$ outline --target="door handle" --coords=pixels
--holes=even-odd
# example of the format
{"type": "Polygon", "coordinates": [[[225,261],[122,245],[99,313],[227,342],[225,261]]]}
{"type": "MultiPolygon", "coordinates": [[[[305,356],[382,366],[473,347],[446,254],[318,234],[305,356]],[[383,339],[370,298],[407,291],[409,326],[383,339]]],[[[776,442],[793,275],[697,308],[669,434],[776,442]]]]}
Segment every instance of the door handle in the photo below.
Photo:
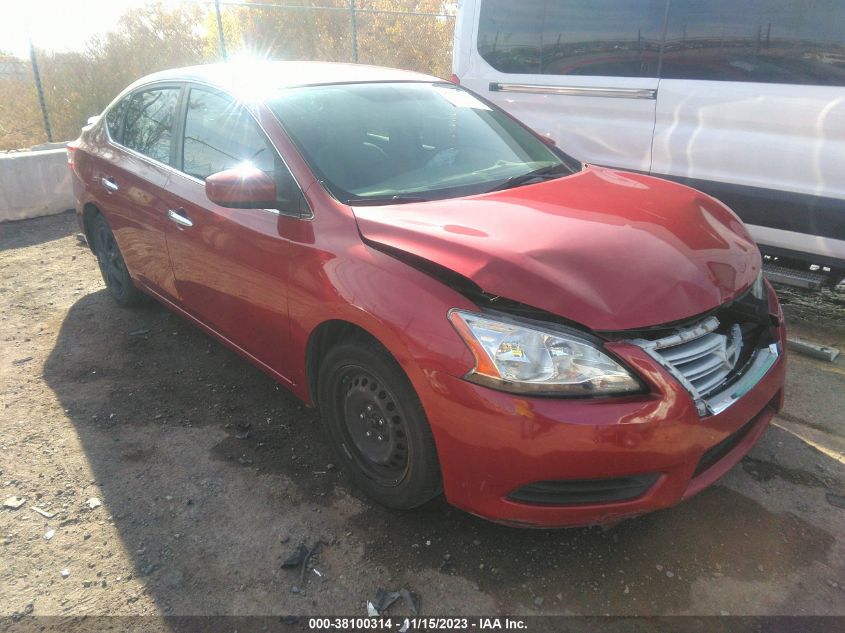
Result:
{"type": "Polygon", "coordinates": [[[114,181],[107,177],[102,177],[101,180],[102,185],[110,192],[114,192],[118,191],[119,187],[114,181]]]}
{"type": "Polygon", "coordinates": [[[193,222],[189,218],[184,215],[184,211],[180,209],[179,211],[168,209],[168,218],[172,221],[182,226],[189,227],[193,226],[193,222]]]}

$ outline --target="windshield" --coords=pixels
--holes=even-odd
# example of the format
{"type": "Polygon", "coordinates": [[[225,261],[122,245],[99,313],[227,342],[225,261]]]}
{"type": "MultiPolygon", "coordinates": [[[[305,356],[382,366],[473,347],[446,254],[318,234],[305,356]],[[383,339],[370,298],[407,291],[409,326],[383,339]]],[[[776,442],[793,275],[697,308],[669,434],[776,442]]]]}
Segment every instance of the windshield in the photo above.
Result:
{"type": "Polygon", "coordinates": [[[574,172],[574,162],[562,156],[504,113],[487,105],[465,90],[448,83],[397,83],[344,84],[290,88],[267,102],[318,177],[336,198],[346,203],[357,204],[428,200],[474,194],[524,184],[534,179],[557,177],[574,172]]]}

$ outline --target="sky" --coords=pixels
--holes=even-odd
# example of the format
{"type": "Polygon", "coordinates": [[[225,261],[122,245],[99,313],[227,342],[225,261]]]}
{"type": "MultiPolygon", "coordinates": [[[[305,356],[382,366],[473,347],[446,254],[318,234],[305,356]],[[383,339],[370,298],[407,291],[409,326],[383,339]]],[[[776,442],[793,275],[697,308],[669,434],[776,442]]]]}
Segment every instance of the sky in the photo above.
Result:
{"type": "MultiPolygon", "coordinates": [[[[114,29],[120,16],[132,7],[144,5],[146,0],[0,0],[0,50],[8,51],[19,57],[28,58],[29,54],[28,36],[31,36],[36,48],[61,51],[81,49],[91,36],[114,29]]],[[[168,0],[175,5],[180,0],[168,0]]]]}

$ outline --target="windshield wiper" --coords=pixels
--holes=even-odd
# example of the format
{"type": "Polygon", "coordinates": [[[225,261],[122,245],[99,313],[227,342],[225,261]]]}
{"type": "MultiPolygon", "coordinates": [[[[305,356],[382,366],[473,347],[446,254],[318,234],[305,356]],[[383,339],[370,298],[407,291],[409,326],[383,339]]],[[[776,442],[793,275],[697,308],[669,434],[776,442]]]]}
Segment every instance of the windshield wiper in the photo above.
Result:
{"type": "Polygon", "coordinates": [[[399,204],[430,201],[428,198],[418,196],[400,195],[394,195],[392,196],[371,197],[363,198],[354,198],[347,200],[347,204],[352,206],[379,205],[399,204]]]}
{"type": "Polygon", "coordinates": [[[498,185],[488,190],[488,192],[497,191],[512,188],[529,182],[536,179],[543,179],[551,176],[555,177],[567,173],[572,173],[567,165],[561,163],[559,164],[551,165],[533,170],[523,174],[513,176],[508,178],[498,185]],[[560,170],[565,173],[556,173],[560,170]]]}

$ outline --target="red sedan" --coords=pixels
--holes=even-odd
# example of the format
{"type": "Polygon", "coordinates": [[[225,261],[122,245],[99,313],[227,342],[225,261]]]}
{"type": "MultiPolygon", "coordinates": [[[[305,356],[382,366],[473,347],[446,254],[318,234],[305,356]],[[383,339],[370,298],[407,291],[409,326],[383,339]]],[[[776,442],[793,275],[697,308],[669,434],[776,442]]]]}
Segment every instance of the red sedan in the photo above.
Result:
{"type": "Polygon", "coordinates": [[[210,333],[319,410],[329,439],[361,488],[385,506],[411,509],[444,491],[449,502],[474,514],[509,524],[544,526],[608,523],[680,502],[714,482],[750,450],[783,402],[785,332],[778,300],[761,275],[761,256],[741,222],[724,204],[692,189],[651,177],[580,164],[492,104],[457,86],[426,75],[373,67],[320,63],[283,62],[179,69],[148,76],[127,88],[69,148],[79,222],[98,260],[108,290],[120,305],[131,306],[148,294],[210,333]]]}

